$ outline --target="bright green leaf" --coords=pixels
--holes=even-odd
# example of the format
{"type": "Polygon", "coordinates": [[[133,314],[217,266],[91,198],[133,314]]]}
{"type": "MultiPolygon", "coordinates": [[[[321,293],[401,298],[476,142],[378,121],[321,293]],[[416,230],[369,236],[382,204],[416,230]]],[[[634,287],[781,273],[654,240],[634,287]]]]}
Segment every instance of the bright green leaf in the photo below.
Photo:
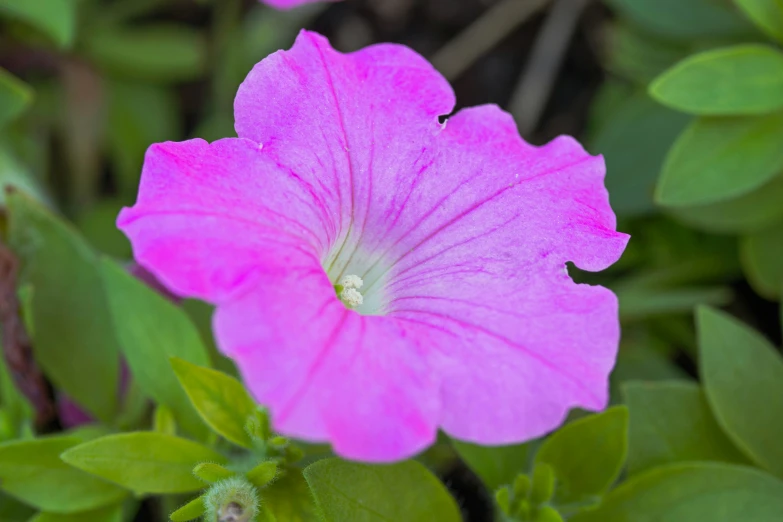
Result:
{"type": "Polygon", "coordinates": [[[712,415],[703,392],[697,384],[680,381],[651,383],[633,382],[625,384],[623,391],[629,410],[629,439],[628,472],[632,475],[659,465],[690,461],[720,461],[747,465],[748,460],[743,456],[722,431],[712,415]]]}
{"type": "Polygon", "coordinates": [[[262,507],[266,508],[271,515],[263,522],[312,522],[324,522],[317,514],[317,508],[314,503],[310,489],[301,471],[295,468],[288,468],[285,473],[264,489],[261,500],[262,507]]]}
{"type": "Polygon", "coordinates": [[[136,27],[100,27],[87,34],[85,40],[85,53],[100,67],[118,77],[161,82],[176,82],[194,80],[204,73],[207,62],[207,48],[200,32],[182,25],[165,25],[161,24],[136,27]]]}
{"type": "Polygon", "coordinates": [[[734,3],[759,27],[768,34],[783,43],[783,0],[734,0],[734,3]]]}
{"type": "MultiPolygon", "coordinates": [[[[0,129],[18,116],[28,107],[32,100],[33,94],[32,89],[26,84],[0,67],[0,129]]],[[[3,0],[0,0],[1,6],[3,0]]]]}
{"type": "Polygon", "coordinates": [[[620,14],[640,27],[666,38],[686,41],[702,38],[741,37],[753,32],[753,27],[739,16],[729,3],[715,0],[610,0],[606,2],[620,14]]]}
{"type": "Polygon", "coordinates": [[[771,47],[754,44],[747,44],[707,51],[688,57],[659,76],[649,87],[650,94],[658,101],[674,109],[697,115],[744,115],[768,113],[783,107],[783,53],[771,47]]]}
{"type": "Polygon", "coordinates": [[[268,485],[278,474],[278,466],[276,462],[272,461],[265,461],[250,470],[246,475],[249,481],[258,488],[262,488],[268,485]]]}
{"type": "Polygon", "coordinates": [[[611,408],[602,413],[593,415],[571,422],[551,435],[542,445],[535,457],[535,463],[546,463],[554,469],[558,484],[556,498],[557,503],[562,504],[585,501],[605,493],[617,478],[625,462],[627,451],[628,423],[628,412],[625,406],[611,408]]]}
{"type": "Polygon", "coordinates": [[[783,476],[783,414],[783,359],[771,344],[760,334],[727,314],[703,306],[697,312],[700,358],[700,373],[708,401],[718,422],[727,434],[742,451],[755,462],[778,476],[783,476]]]}
{"type": "Polygon", "coordinates": [[[581,513],[571,518],[570,522],[772,522],[779,520],[783,509],[783,482],[756,469],[719,463],[683,463],[655,468],[628,481],[610,493],[598,509],[581,513]]]}
{"type": "Polygon", "coordinates": [[[73,468],[61,461],[59,454],[79,444],[80,440],[73,437],[52,437],[32,440],[10,442],[0,445],[0,489],[24,502],[41,510],[56,513],[71,513],[93,509],[115,503],[127,496],[127,491],[105,481],[73,468]]]}
{"type": "Polygon", "coordinates": [[[466,465],[481,479],[489,491],[494,491],[501,486],[511,484],[517,475],[527,471],[529,455],[529,445],[525,444],[489,447],[460,441],[452,439],[452,445],[466,465]]]}
{"type": "Polygon", "coordinates": [[[783,112],[765,116],[726,118],[701,118],[694,121],[679,137],[667,156],[656,192],[656,202],[668,207],[697,206],[729,200],[749,193],[765,184],[783,171],[783,147],[779,146],[783,139],[783,112]]]}
{"type": "Polygon", "coordinates": [[[216,432],[232,442],[248,448],[252,447],[252,441],[245,428],[248,419],[257,407],[241,383],[235,379],[221,372],[189,363],[173,356],[171,364],[182,386],[196,409],[207,424],[216,432]]]}
{"type": "Polygon", "coordinates": [[[205,510],[203,497],[198,497],[178,509],[170,515],[170,520],[173,522],[185,522],[197,519],[201,517],[205,510]]]}
{"type": "Polygon", "coordinates": [[[189,440],[155,432],[136,432],[112,435],[84,443],[69,450],[62,454],[62,459],[70,465],[121,485],[139,494],[152,493],[182,493],[200,490],[205,486],[191,471],[198,464],[205,461],[212,462],[225,463],[226,459],[222,455],[207,447],[189,440]]]}
{"type": "Polygon", "coordinates": [[[349,520],[353,522],[383,522],[404,520],[408,522],[459,522],[461,517],[457,504],[442,484],[422,465],[414,461],[407,461],[391,465],[368,465],[344,461],[339,459],[325,459],[306,467],[304,474],[316,500],[324,515],[325,522],[340,522],[349,520]]]}
{"type": "Polygon", "coordinates": [[[220,465],[210,462],[203,462],[194,467],[193,474],[198,478],[207,483],[213,483],[236,476],[236,473],[220,465]]]}
{"type": "Polygon", "coordinates": [[[772,299],[780,299],[783,288],[783,222],[774,227],[746,236],[742,239],[740,251],[744,271],[749,281],[755,290],[763,296],[772,299]]]}
{"type": "Polygon", "coordinates": [[[643,92],[638,92],[616,107],[591,139],[591,152],[604,154],[607,165],[606,182],[613,208],[619,215],[632,216],[646,214],[654,211],[653,192],[666,154],[689,120],[688,116],[668,109],[654,102],[643,92]]]}
{"type": "Polygon", "coordinates": [[[44,32],[56,43],[62,47],[69,47],[74,38],[76,23],[76,14],[77,2],[73,0],[0,0],[0,18],[5,16],[25,22],[44,32]]]}
{"type": "Polygon", "coordinates": [[[170,409],[164,405],[158,405],[155,410],[153,421],[153,431],[171,435],[176,435],[176,422],[170,409]]]}
{"type": "Polygon", "coordinates": [[[780,203],[783,199],[783,175],[778,175],[769,182],[749,193],[731,200],[688,208],[669,208],[670,213],[681,221],[695,228],[711,232],[729,233],[746,232],[752,232],[769,227],[783,219],[783,207],[780,203]]]}
{"type": "Polygon", "coordinates": [[[94,252],[72,228],[33,200],[17,191],[6,198],[10,213],[9,243],[22,262],[21,284],[31,284],[34,289],[32,304],[32,321],[35,326],[33,344],[37,361],[54,384],[96,417],[110,423],[116,411],[119,370],[119,352],[94,252]]]}
{"type": "Polygon", "coordinates": [[[169,357],[176,356],[200,365],[209,365],[209,359],[198,333],[184,312],[164,297],[130,275],[110,260],[105,259],[99,264],[116,330],[126,359],[132,374],[143,390],[158,402],[167,406],[173,413],[178,426],[195,435],[202,436],[206,433],[206,428],[179,383],[169,361],[169,357]]]}
{"type": "Polygon", "coordinates": [[[29,522],[123,522],[123,507],[121,503],[120,505],[108,506],[100,509],[70,514],[39,513],[38,515],[32,518],[29,522]]]}

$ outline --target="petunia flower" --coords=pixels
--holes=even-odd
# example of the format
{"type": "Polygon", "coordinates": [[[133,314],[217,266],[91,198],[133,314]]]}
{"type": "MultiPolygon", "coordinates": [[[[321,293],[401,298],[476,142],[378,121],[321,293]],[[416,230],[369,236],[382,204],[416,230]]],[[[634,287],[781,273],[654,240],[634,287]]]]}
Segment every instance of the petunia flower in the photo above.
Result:
{"type": "Polygon", "coordinates": [[[302,5],[311,3],[322,2],[334,2],[339,0],[262,0],[262,2],[273,7],[280,9],[290,9],[302,5]]]}
{"type": "Polygon", "coordinates": [[[431,444],[439,427],[454,438],[484,444],[504,444],[528,440],[556,429],[572,406],[598,411],[607,405],[608,383],[619,341],[617,298],[606,288],[575,284],[566,271],[567,260],[591,272],[604,269],[620,258],[629,237],[615,231],[615,219],[603,185],[604,163],[566,136],[539,148],[523,142],[510,115],[491,105],[462,110],[441,123],[455,106],[453,90],[425,59],[403,46],[382,43],[349,55],[336,52],[321,35],[303,31],[290,51],[275,53],[256,65],[238,91],[235,104],[237,138],[208,143],[202,140],[152,145],[147,153],[137,203],[119,215],[118,225],[132,241],[136,259],[176,293],[215,303],[214,330],[220,349],[237,363],[245,383],[260,403],[270,408],[274,427],[283,434],[311,441],[329,441],[340,456],[367,461],[391,461],[411,456],[431,444]]]}

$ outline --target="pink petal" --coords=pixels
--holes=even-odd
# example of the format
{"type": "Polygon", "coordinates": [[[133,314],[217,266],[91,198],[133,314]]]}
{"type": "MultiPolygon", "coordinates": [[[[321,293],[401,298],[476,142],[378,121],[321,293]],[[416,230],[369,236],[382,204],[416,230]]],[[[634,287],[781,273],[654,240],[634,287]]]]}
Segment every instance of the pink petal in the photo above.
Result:
{"type": "Polygon", "coordinates": [[[274,426],[284,434],[333,443],[338,454],[362,460],[385,461],[408,457],[433,441],[437,425],[456,437],[489,445],[522,441],[555,429],[571,406],[601,409],[606,404],[607,378],[616,354],[619,332],[615,297],[604,288],[573,284],[564,269],[568,260],[587,270],[601,270],[617,260],[628,239],[617,231],[603,183],[603,160],[589,156],[575,141],[564,137],[538,149],[521,141],[511,118],[494,106],[461,111],[442,126],[437,117],[453,110],[453,92],[425,60],[401,45],[379,45],[347,56],[332,50],[324,38],[304,31],[291,51],[276,53],[256,66],[238,92],[235,107],[238,138],[209,145],[200,141],[154,146],[148,154],[138,204],[120,216],[120,224],[132,240],[138,261],[179,293],[216,302],[215,333],[222,351],[236,360],[255,398],[272,409],[274,426]],[[331,286],[349,273],[365,279],[363,315],[345,309],[331,286]]]}

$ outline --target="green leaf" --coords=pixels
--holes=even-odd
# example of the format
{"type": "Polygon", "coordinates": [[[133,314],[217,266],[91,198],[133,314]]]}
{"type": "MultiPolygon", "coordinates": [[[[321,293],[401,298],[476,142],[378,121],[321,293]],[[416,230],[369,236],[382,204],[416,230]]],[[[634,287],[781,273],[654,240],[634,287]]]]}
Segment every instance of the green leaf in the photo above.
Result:
{"type": "Polygon", "coordinates": [[[69,514],[40,513],[36,516],[32,518],[29,522],[123,522],[123,507],[121,503],[118,505],[108,506],[100,509],[69,514]]]}
{"type": "Polygon", "coordinates": [[[262,512],[265,507],[272,516],[267,516],[266,522],[315,522],[324,522],[319,516],[309,487],[301,471],[296,468],[288,468],[286,472],[263,490],[261,497],[262,512]]]}
{"type": "Polygon", "coordinates": [[[186,522],[200,518],[204,513],[205,509],[203,497],[198,497],[178,509],[170,515],[170,520],[174,522],[186,522]]]}
{"type": "Polygon", "coordinates": [[[729,289],[721,287],[693,288],[645,288],[630,286],[618,286],[616,290],[620,305],[620,317],[626,321],[651,317],[656,315],[689,312],[697,305],[704,304],[721,305],[730,301],[732,295],[729,289]]]}
{"type": "Polygon", "coordinates": [[[558,484],[555,500],[560,504],[582,502],[605,493],[617,478],[625,462],[627,451],[628,423],[628,410],[623,406],[611,408],[602,413],[589,416],[568,424],[551,435],[542,445],[535,457],[535,463],[546,463],[554,469],[558,484]]]}
{"type": "Polygon", "coordinates": [[[711,38],[715,39],[747,36],[753,32],[753,27],[739,16],[729,3],[712,0],[659,0],[652,2],[648,0],[608,0],[607,3],[623,16],[635,24],[663,37],[678,40],[689,40],[711,38]]]}
{"type": "MultiPolygon", "coordinates": [[[[20,437],[27,427],[32,426],[34,411],[27,398],[17,389],[16,385],[7,365],[2,344],[2,339],[0,339],[0,406],[2,406],[3,417],[8,421],[11,434],[14,438],[20,437]]],[[[2,439],[2,435],[0,435],[0,442],[2,439]]]]}
{"type": "Polygon", "coordinates": [[[734,0],[734,2],[758,27],[771,36],[782,42],[783,42],[783,1],[779,0],[734,0]]]}
{"type": "Polygon", "coordinates": [[[628,468],[629,474],[635,474],[659,465],[690,461],[721,461],[729,463],[747,464],[748,460],[743,456],[722,431],[712,415],[703,392],[697,384],[679,381],[651,383],[632,382],[625,385],[623,391],[630,413],[628,468]]]}
{"type": "Polygon", "coordinates": [[[752,232],[766,228],[783,219],[783,205],[779,205],[783,198],[783,175],[778,175],[769,182],[747,194],[727,201],[686,208],[668,208],[669,212],[681,221],[695,228],[706,231],[724,233],[752,232]]]}
{"type": "MultiPolygon", "coordinates": [[[[33,96],[33,90],[26,84],[1,67],[0,68],[0,129],[21,114],[31,103],[33,96]]],[[[1,5],[3,0],[0,0],[1,5]]]]}
{"type": "Polygon", "coordinates": [[[614,210],[621,216],[636,216],[654,212],[653,193],[666,154],[688,122],[689,117],[656,104],[645,92],[638,92],[615,108],[595,134],[591,142],[591,151],[604,154],[607,165],[606,184],[614,210]]]}
{"type": "Polygon", "coordinates": [[[72,0],[0,0],[0,17],[6,16],[10,18],[25,22],[47,34],[59,47],[70,47],[74,39],[76,23],[76,2],[72,0]]]}
{"type": "Polygon", "coordinates": [[[76,224],[83,236],[96,249],[108,255],[119,259],[132,257],[132,252],[129,240],[116,226],[116,217],[124,206],[120,200],[113,198],[103,198],[88,210],[79,214],[76,224]]]}
{"type": "Polygon", "coordinates": [[[206,428],[179,383],[169,361],[169,357],[176,356],[196,364],[209,365],[209,359],[200,337],[184,311],[109,260],[105,258],[100,264],[100,269],[106,289],[110,310],[124,354],[134,379],[138,382],[144,392],[171,410],[178,425],[190,433],[200,437],[206,435],[206,428]]]}
{"type": "Polygon", "coordinates": [[[197,30],[179,25],[159,24],[133,27],[100,27],[87,34],[85,41],[85,53],[101,68],[120,78],[129,78],[160,82],[177,82],[193,80],[201,76],[205,71],[207,60],[207,48],[203,37],[197,30]]]}
{"type": "Polygon", "coordinates": [[[772,522],[780,519],[780,515],[783,511],[783,482],[756,469],[719,463],[684,463],[656,468],[633,478],[610,493],[598,509],[581,513],[571,518],[569,522],[703,522],[772,522]]]}
{"type": "Polygon", "coordinates": [[[155,410],[153,420],[153,431],[172,435],[176,435],[176,422],[170,409],[164,405],[158,405],[155,410]]]}
{"type": "Polygon", "coordinates": [[[198,464],[205,461],[221,463],[225,463],[226,459],[222,455],[207,447],[189,440],[156,432],[136,432],[112,435],[84,443],[69,450],[62,454],[62,459],[70,465],[121,485],[139,494],[154,493],[160,494],[171,493],[185,493],[202,489],[205,485],[193,475],[192,470],[198,464]]]}
{"type": "Polygon", "coordinates": [[[31,196],[36,200],[47,204],[49,200],[39,182],[34,176],[27,165],[20,161],[10,149],[4,145],[0,145],[0,184],[3,188],[0,192],[0,205],[5,206],[6,200],[6,187],[13,187],[25,192],[31,196]]]}
{"type": "Polygon", "coordinates": [[[780,299],[783,288],[783,223],[776,226],[744,237],[741,242],[740,252],[744,271],[753,288],[761,295],[770,299],[780,299]]]}
{"type": "Polygon", "coordinates": [[[775,349],[762,335],[725,313],[704,307],[697,310],[700,358],[700,372],[707,398],[717,421],[727,434],[742,451],[756,463],[778,476],[783,476],[783,413],[783,359],[775,349]]]}
{"type": "Polygon", "coordinates": [[[684,58],[689,54],[690,46],[668,40],[647,32],[620,20],[611,25],[608,33],[610,44],[607,49],[608,55],[607,69],[640,85],[646,86],[656,77],[665,70],[684,58]]]}
{"type": "Polygon", "coordinates": [[[247,448],[251,448],[253,443],[245,428],[248,418],[256,410],[256,405],[243,386],[239,381],[221,372],[189,363],[173,356],[171,364],[182,386],[196,409],[207,424],[217,433],[234,443],[247,448]]]}
{"type": "Polygon", "coordinates": [[[783,148],[779,146],[783,138],[783,112],[765,116],[726,118],[701,118],[694,121],[678,138],[667,157],[656,193],[656,202],[668,207],[683,207],[702,205],[729,200],[749,193],[767,183],[783,171],[783,148]]]}
{"type": "Polygon", "coordinates": [[[504,485],[511,484],[517,475],[527,471],[530,446],[526,444],[489,447],[460,441],[452,439],[452,445],[460,457],[465,463],[483,482],[489,491],[494,491],[504,485]]]}
{"type": "Polygon", "coordinates": [[[1,492],[0,490],[0,519],[4,522],[27,522],[35,512],[32,508],[1,492]]]}
{"type": "Polygon", "coordinates": [[[706,51],[689,57],[675,65],[653,81],[649,89],[651,95],[661,103],[677,110],[698,115],[745,115],[769,113],[783,107],[783,54],[774,48],[755,44],[746,44],[706,51]]]}
{"type": "Polygon", "coordinates": [[[127,491],[69,466],[60,460],[60,453],[79,444],[80,439],[72,437],[52,437],[32,440],[11,442],[0,444],[0,489],[24,502],[41,510],[56,513],[71,513],[93,509],[118,502],[127,496],[127,491]]]}
{"type": "Polygon", "coordinates": [[[213,483],[236,476],[236,473],[220,465],[209,462],[205,462],[194,467],[193,472],[194,475],[201,480],[207,483],[213,483]]]}
{"type": "Polygon", "coordinates": [[[363,522],[404,520],[408,522],[459,522],[461,517],[457,504],[440,482],[422,465],[414,461],[407,461],[391,465],[366,465],[335,459],[325,459],[311,465],[303,472],[326,522],[348,521],[363,522]]]}
{"type": "Polygon", "coordinates": [[[36,360],[58,389],[65,392],[94,416],[105,422],[111,422],[116,411],[119,370],[119,350],[112,326],[98,268],[95,253],[73,229],[30,198],[16,191],[6,197],[10,213],[9,243],[22,262],[21,284],[29,284],[35,290],[31,305],[32,321],[35,326],[33,341],[36,360]]]}
{"type": "Polygon", "coordinates": [[[257,488],[262,488],[268,485],[278,474],[278,466],[276,462],[272,461],[265,461],[251,469],[246,475],[249,481],[257,488]]]}

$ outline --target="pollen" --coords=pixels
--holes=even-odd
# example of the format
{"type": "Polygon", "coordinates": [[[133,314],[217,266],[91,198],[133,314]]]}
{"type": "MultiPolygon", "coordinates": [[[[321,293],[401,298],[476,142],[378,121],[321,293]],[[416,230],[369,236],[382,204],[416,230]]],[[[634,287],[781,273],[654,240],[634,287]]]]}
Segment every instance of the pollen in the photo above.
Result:
{"type": "Polygon", "coordinates": [[[339,286],[340,290],[338,294],[339,298],[348,308],[355,308],[363,304],[364,299],[359,290],[363,285],[363,281],[359,276],[353,275],[346,275],[341,281],[339,286]]]}

